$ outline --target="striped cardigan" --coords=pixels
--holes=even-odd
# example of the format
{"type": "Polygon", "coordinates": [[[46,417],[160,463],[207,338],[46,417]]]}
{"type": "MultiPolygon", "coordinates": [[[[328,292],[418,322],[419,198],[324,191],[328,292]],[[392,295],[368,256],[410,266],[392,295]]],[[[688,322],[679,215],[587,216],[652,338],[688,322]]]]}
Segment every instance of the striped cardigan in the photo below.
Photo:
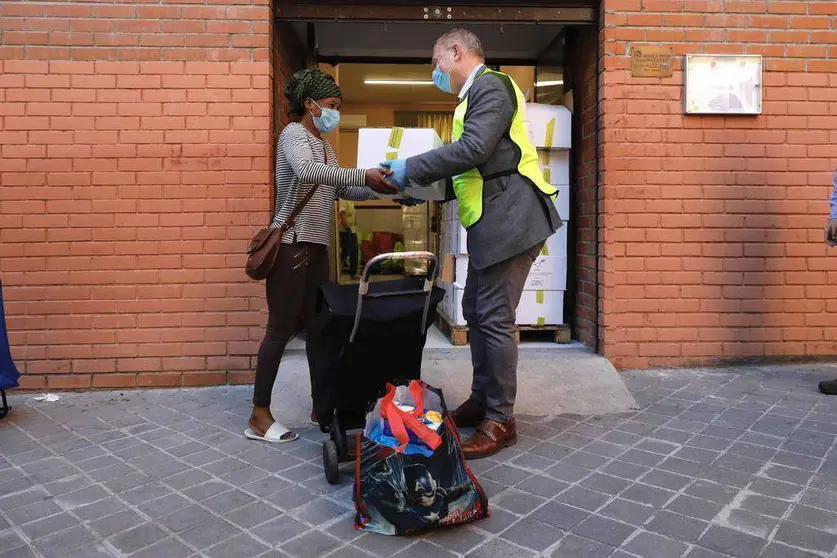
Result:
{"type": "Polygon", "coordinates": [[[320,184],[315,194],[296,219],[295,226],[288,230],[282,239],[282,243],[305,242],[329,245],[332,233],[334,202],[338,198],[357,201],[373,199],[375,194],[365,186],[365,169],[340,168],[334,149],[326,139],[318,139],[299,123],[292,123],[287,125],[281,133],[277,147],[276,166],[276,192],[274,214],[270,227],[279,228],[314,184],[320,184]]]}

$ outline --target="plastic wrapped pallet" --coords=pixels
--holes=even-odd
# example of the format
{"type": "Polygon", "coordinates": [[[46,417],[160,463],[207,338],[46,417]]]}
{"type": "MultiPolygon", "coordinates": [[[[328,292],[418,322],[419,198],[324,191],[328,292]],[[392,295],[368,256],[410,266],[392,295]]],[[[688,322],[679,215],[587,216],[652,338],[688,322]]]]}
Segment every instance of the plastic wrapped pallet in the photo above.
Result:
{"type": "MultiPolygon", "coordinates": [[[[403,242],[405,247],[405,251],[423,251],[427,250],[427,241],[428,231],[427,224],[428,220],[427,215],[427,205],[418,205],[420,206],[402,207],[402,222],[403,242]]],[[[427,261],[415,260],[405,261],[405,273],[412,275],[424,275],[427,271],[427,261]]]]}
{"type": "Polygon", "coordinates": [[[530,139],[533,145],[538,148],[559,149],[571,149],[571,123],[572,113],[568,108],[561,105],[548,105],[529,102],[526,106],[526,118],[530,139]]]}

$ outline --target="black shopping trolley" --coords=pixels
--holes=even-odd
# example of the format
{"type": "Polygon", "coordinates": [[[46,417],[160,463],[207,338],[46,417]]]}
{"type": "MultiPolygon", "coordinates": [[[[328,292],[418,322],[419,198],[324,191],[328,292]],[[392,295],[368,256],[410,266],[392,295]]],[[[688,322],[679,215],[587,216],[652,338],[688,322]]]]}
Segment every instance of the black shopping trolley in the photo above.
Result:
{"type": "Polygon", "coordinates": [[[347,431],[364,428],[366,414],[385,391],[387,383],[407,381],[420,378],[422,354],[428,329],[435,317],[436,307],[443,297],[443,290],[433,286],[437,268],[436,256],[428,252],[404,252],[379,255],[370,260],[364,268],[358,285],[324,285],[320,292],[316,317],[320,334],[314,347],[307,347],[314,355],[311,372],[313,404],[321,430],[331,435],[323,444],[323,463],[327,481],[333,484],[339,481],[339,464],[353,459],[349,449],[347,431]],[[424,276],[369,283],[370,272],[386,260],[414,260],[427,260],[427,270],[424,276]]]}

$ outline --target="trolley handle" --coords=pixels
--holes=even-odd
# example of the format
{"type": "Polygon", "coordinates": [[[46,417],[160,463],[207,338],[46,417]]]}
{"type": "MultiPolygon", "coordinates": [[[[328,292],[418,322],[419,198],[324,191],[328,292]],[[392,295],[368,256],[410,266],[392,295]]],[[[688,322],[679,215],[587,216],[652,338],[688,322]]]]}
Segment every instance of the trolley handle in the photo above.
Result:
{"type": "Polygon", "coordinates": [[[358,297],[353,328],[349,339],[350,343],[354,341],[360,323],[363,301],[367,298],[374,298],[425,293],[426,297],[421,326],[421,334],[425,334],[427,316],[432,295],[432,290],[437,270],[437,258],[433,253],[425,251],[403,252],[379,254],[367,262],[361,274],[358,290],[358,297]],[[404,290],[392,292],[370,293],[369,275],[375,265],[388,260],[394,261],[415,260],[426,260],[429,264],[421,289],[404,290]]]}

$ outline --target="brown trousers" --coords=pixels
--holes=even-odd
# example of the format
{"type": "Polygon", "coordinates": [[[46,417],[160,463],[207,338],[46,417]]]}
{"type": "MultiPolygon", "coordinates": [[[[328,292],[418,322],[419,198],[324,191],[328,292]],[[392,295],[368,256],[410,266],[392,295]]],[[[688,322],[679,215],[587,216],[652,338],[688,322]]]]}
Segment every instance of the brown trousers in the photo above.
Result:
{"type": "Polygon", "coordinates": [[[323,245],[308,243],[297,243],[290,245],[282,245],[276,263],[266,281],[266,292],[269,315],[265,334],[258,352],[253,402],[255,406],[270,407],[273,386],[286,345],[295,333],[301,320],[306,332],[306,352],[310,370],[312,366],[312,355],[316,354],[319,335],[313,320],[318,291],[321,286],[328,281],[329,273],[328,248],[323,245]]]}

